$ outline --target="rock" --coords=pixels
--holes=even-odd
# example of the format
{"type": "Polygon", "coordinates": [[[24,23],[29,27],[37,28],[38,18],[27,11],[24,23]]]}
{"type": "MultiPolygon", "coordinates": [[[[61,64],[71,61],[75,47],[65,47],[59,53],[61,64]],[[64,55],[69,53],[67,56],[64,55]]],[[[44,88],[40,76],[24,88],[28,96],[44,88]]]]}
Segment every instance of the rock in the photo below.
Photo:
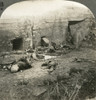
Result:
{"type": "Polygon", "coordinates": [[[16,64],[12,65],[12,67],[10,69],[11,72],[14,73],[19,71],[19,66],[16,64]]]}
{"type": "Polygon", "coordinates": [[[46,47],[49,46],[50,42],[46,37],[41,37],[41,45],[46,47]]]}

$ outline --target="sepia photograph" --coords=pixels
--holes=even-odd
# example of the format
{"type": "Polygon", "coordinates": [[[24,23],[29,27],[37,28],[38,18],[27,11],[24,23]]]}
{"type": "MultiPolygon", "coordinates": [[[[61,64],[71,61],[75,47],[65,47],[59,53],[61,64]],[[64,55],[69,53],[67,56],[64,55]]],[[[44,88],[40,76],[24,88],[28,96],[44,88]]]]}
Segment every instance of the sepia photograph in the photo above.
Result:
{"type": "Polygon", "coordinates": [[[0,0],[0,100],[96,100],[96,0],[0,0]]]}

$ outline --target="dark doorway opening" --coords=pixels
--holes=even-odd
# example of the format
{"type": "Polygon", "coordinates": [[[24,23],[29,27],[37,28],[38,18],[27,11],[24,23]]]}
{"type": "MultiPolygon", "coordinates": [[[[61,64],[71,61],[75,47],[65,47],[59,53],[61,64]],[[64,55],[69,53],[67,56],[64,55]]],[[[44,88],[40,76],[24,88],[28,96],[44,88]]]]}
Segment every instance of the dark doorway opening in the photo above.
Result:
{"type": "Polygon", "coordinates": [[[23,44],[23,39],[21,38],[17,38],[13,40],[12,39],[13,49],[14,50],[22,50],[23,44]]]}
{"type": "MultiPolygon", "coordinates": [[[[67,42],[72,44],[73,46],[75,41],[75,36],[72,35],[71,28],[70,27],[80,23],[85,20],[81,20],[79,21],[69,21],[68,26],[67,41],[67,42]]],[[[75,29],[77,27],[74,27],[74,31],[75,29]]]]}

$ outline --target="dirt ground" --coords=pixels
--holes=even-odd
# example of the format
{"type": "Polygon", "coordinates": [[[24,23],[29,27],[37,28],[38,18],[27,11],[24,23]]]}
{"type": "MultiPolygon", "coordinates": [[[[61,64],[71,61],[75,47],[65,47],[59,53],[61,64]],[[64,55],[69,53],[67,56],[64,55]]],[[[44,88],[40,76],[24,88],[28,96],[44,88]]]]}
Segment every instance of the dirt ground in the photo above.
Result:
{"type": "MultiPolygon", "coordinates": [[[[43,67],[42,68],[42,63],[46,62],[43,60],[34,61],[32,65],[34,66],[32,68],[15,73],[11,73],[10,71],[5,69],[1,66],[0,71],[0,100],[88,100],[96,97],[96,50],[91,48],[84,48],[84,47],[77,50],[73,50],[70,52],[66,54],[63,54],[59,56],[55,56],[57,57],[53,59],[49,59],[51,60],[58,63],[55,70],[50,73],[49,74],[49,70],[43,67]]],[[[5,60],[5,59],[9,60],[9,59],[13,60],[14,56],[16,56],[17,55],[13,55],[8,58],[9,57],[5,57],[2,62],[6,61],[5,60]]],[[[16,57],[19,58],[19,55],[16,57]]]]}

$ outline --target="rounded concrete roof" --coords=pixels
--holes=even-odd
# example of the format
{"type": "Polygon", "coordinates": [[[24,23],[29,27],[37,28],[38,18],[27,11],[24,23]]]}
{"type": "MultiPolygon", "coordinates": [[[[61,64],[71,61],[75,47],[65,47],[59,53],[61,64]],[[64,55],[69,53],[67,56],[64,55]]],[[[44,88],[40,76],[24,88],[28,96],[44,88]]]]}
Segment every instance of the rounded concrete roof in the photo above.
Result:
{"type": "Polygon", "coordinates": [[[85,6],[79,3],[71,1],[61,1],[63,0],[59,1],[61,0],[53,1],[55,0],[51,1],[50,0],[48,1],[24,1],[16,3],[10,6],[6,9],[5,10],[2,14],[1,17],[1,19],[10,19],[14,18],[12,19],[16,18],[17,19],[21,17],[23,18],[24,17],[31,17],[50,16],[54,15],[55,16],[68,18],[70,20],[75,20],[73,19],[80,20],[81,20],[87,17],[94,17],[91,11],[85,6]]]}

